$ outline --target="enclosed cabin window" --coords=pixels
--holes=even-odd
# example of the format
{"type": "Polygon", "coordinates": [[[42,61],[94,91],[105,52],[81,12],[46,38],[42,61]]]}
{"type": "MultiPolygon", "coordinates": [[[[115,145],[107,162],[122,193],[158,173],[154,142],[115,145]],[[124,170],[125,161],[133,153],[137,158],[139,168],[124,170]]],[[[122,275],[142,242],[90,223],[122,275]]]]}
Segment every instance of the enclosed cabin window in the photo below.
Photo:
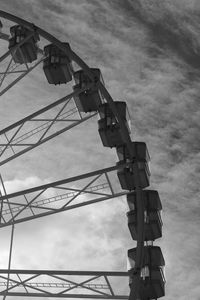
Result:
{"type": "MultiPolygon", "coordinates": [[[[99,133],[103,144],[106,147],[117,147],[117,146],[125,144],[126,140],[123,133],[117,118],[113,112],[109,104],[108,103],[104,103],[99,107],[99,111],[100,119],[98,122],[99,133]]],[[[127,129],[127,134],[130,134],[130,119],[126,102],[118,101],[117,101],[113,103],[114,105],[125,125],[126,131],[127,129]]]]}
{"type": "MultiPolygon", "coordinates": [[[[153,190],[145,190],[141,193],[144,203],[144,240],[147,241],[153,241],[156,239],[160,238],[162,235],[162,221],[160,215],[160,213],[162,209],[162,207],[159,195],[157,191],[153,190]]],[[[137,240],[138,239],[138,235],[137,212],[137,204],[136,191],[131,193],[127,195],[127,200],[130,211],[127,214],[128,222],[128,226],[133,240],[137,240]]]]}
{"type": "Polygon", "coordinates": [[[11,50],[11,52],[14,62],[19,64],[30,63],[37,59],[38,50],[38,46],[39,36],[37,33],[33,33],[35,34],[29,38],[28,37],[32,34],[32,31],[20,25],[15,25],[10,28],[11,37],[9,40],[9,50],[11,50]],[[22,42],[22,44],[18,47],[15,46],[22,42]],[[25,42],[22,41],[26,38],[28,38],[25,42]]]}
{"type": "MultiPolygon", "coordinates": [[[[143,264],[140,275],[139,290],[138,296],[142,299],[156,299],[161,297],[165,295],[165,279],[163,273],[163,269],[165,262],[160,247],[156,246],[144,246],[144,255],[143,264]]],[[[136,260],[136,248],[128,249],[128,259],[135,264],[136,260]]],[[[130,279],[131,284],[130,289],[131,287],[131,292],[135,288],[133,279],[132,281],[133,274],[132,269],[129,269],[130,279]]]]}
{"type": "MultiPolygon", "coordinates": [[[[66,84],[66,83],[71,81],[72,79],[73,70],[71,61],[67,54],[55,45],[54,44],[50,44],[46,46],[45,45],[44,50],[45,58],[43,62],[43,69],[48,82],[48,83],[56,85],[59,84],[66,84]]],[[[65,46],[66,50],[71,51],[70,46],[68,43],[62,43],[64,47],[65,46]]]]}
{"type": "Polygon", "coordinates": [[[102,75],[100,69],[94,68],[90,69],[94,76],[94,83],[91,87],[92,81],[90,78],[83,70],[79,70],[75,72],[74,73],[75,86],[73,88],[75,92],[77,92],[81,89],[85,89],[85,90],[79,93],[78,93],[74,96],[74,100],[79,111],[87,113],[88,112],[98,111],[99,106],[103,103],[103,98],[99,90],[95,84],[96,82],[101,81],[103,84],[103,80],[102,75]]]}
{"type": "Polygon", "coordinates": [[[131,146],[133,151],[133,156],[131,156],[128,150],[127,145],[120,145],[117,149],[117,153],[119,160],[120,161],[116,164],[119,166],[124,164],[125,163],[130,163],[130,165],[125,167],[119,168],[119,169],[117,173],[122,189],[129,190],[133,190],[138,186],[142,188],[149,186],[150,174],[149,163],[150,159],[147,147],[145,143],[143,142],[132,142],[131,146]]]}

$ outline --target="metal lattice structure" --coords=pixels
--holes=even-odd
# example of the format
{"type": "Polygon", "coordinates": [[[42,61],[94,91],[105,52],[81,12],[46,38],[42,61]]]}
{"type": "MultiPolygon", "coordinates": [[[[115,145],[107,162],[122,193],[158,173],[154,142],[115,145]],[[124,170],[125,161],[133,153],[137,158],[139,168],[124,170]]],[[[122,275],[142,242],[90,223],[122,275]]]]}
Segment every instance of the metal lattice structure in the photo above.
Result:
{"type": "Polygon", "coordinates": [[[127,278],[127,272],[117,272],[83,271],[65,271],[43,270],[10,270],[10,280],[7,288],[7,282],[8,270],[1,270],[0,277],[0,295],[7,293],[7,296],[36,297],[72,298],[105,299],[127,299],[128,297],[120,293],[116,288],[115,279],[119,279],[122,280],[127,278]]]}
{"type": "Polygon", "coordinates": [[[0,227],[3,227],[50,215],[84,206],[122,196],[128,194],[122,191],[118,192],[116,190],[109,179],[109,175],[115,171],[118,167],[114,166],[109,168],[96,171],[55,182],[32,188],[14,193],[1,196],[2,205],[1,206],[1,220],[0,227]],[[53,193],[58,191],[57,195],[49,197],[45,197],[45,192],[49,193],[49,189],[53,193]],[[75,182],[78,183],[81,188],[79,189],[67,186],[75,182]],[[83,185],[81,183],[84,179],[83,185]]]}
{"type": "Polygon", "coordinates": [[[94,72],[79,56],[63,43],[47,32],[31,23],[5,12],[0,11],[0,18],[6,22],[5,29],[0,32],[0,39],[10,42],[9,27],[8,23],[20,25],[30,33],[10,49],[4,49],[4,53],[0,58],[0,96],[4,95],[23,78],[44,62],[47,57],[44,50],[47,43],[51,43],[64,53],[73,64],[75,69],[80,68],[91,82],[85,87],[79,88],[43,108],[0,130],[0,165],[3,165],[46,142],[95,116],[98,112],[90,112],[84,113],[78,108],[73,99],[90,89],[95,89],[99,91],[104,102],[107,103],[120,129],[124,145],[126,146],[130,161],[122,164],[65,179],[17,192],[7,194],[2,177],[1,182],[2,195],[0,197],[0,227],[12,226],[8,270],[0,269],[0,293],[4,300],[7,296],[36,297],[74,298],[121,299],[128,299],[128,272],[72,271],[38,270],[11,270],[12,244],[15,224],[54,214],[122,196],[130,193],[112,183],[111,177],[115,177],[117,169],[129,167],[132,163],[135,176],[135,191],[138,211],[137,218],[138,237],[134,273],[135,289],[130,299],[137,300],[140,275],[143,266],[144,246],[144,200],[142,196],[142,189],[139,181],[140,165],[136,163],[138,158],[134,151],[126,123],[102,81],[97,79],[94,72]],[[21,47],[39,37],[41,41],[38,48],[38,57],[33,61],[27,62],[21,47]],[[119,284],[109,279],[112,277],[117,280],[125,280],[125,287],[123,291],[115,291],[119,284]],[[72,187],[74,182],[78,184],[79,188],[72,187]]]}
{"type": "Polygon", "coordinates": [[[97,114],[92,114],[88,116],[82,116],[72,102],[73,96],[77,94],[77,91],[63,98],[58,100],[44,108],[34,113],[4,129],[0,131],[0,166],[11,160],[25,153],[55,137],[64,132],[78,125],[97,114]],[[59,112],[53,110],[56,108],[59,109],[59,112]]]}

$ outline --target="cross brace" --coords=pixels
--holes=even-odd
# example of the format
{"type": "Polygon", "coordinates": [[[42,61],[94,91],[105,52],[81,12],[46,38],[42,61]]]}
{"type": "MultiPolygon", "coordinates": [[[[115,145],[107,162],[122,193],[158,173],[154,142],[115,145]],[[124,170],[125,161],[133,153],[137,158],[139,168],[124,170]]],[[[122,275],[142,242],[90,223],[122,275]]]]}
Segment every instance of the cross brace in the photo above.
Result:
{"type": "Polygon", "coordinates": [[[13,224],[23,222],[37,218],[50,215],[68,210],[104,201],[114,198],[122,196],[127,194],[127,191],[122,191],[117,179],[115,181],[117,166],[110,167],[83,174],[43,185],[9,194],[1,195],[0,198],[0,227],[9,226],[13,224]]]}
{"type": "Polygon", "coordinates": [[[100,299],[128,299],[127,292],[123,292],[126,288],[128,279],[128,272],[98,271],[80,271],[34,270],[9,270],[9,279],[8,278],[8,270],[0,269],[0,280],[2,280],[0,287],[0,295],[28,297],[43,297],[66,298],[77,298],[100,299]],[[5,289],[6,281],[9,280],[9,281],[5,289]]]}
{"type": "Polygon", "coordinates": [[[0,131],[0,166],[15,158],[33,149],[55,137],[68,130],[78,125],[92,117],[97,113],[89,113],[83,117],[74,104],[72,100],[74,96],[85,90],[87,88],[83,88],[66,96],[45,107],[41,109],[5,128],[0,131]]]}

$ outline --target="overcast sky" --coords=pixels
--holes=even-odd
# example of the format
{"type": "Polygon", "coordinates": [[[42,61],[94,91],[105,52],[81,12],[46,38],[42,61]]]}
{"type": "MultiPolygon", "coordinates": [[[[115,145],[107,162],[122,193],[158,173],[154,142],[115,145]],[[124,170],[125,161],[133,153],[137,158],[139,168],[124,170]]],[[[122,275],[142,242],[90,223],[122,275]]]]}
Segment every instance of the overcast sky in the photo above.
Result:
{"type": "MultiPolygon", "coordinates": [[[[166,262],[166,300],[200,300],[200,242],[199,238],[200,212],[199,205],[200,151],[199,121],[200,113],[199,107],[200,77],[200,0],[101,0],[1,0],[1,9],[23,18],[46,30],[62,41],[69,42],[73,50],[91,67],[97,67],[101,69],[106,86],[113,99],[126,101],[130,111],[132,126],[131,140],[146,142],[151,156],[151,187],[159,191],[163,206],[163,237],[157,244],[161,245],[166,262]]],[[[38,268],[86,270],[126,270],[126,250],[135,246],[128,231],[126,216],[127,207],[125,197],[49,217],[16,226],[16,234],[14,242],[14,252],[12,266],[18,268],[38,268]]],[[[2,167],[2,175],[10,192],[34,186],[113,165],[117,159],[114,150],[104,149],[97,132],[97,118],[77,127],[2,167]]],[[[2,97],[3,108],[0,123],[1,128],[54,101],[66,93],[63,87],[49,88],[42,73],[42,68],[38,68],[33,75],[23,80],[6,95],[2,97]]],[[[7,242],[7,230],[3,229],[0,235],[5,241],[5,246],[0,243],[1,250],[0,265],[6,267],[5,262],[7,242]]]]}

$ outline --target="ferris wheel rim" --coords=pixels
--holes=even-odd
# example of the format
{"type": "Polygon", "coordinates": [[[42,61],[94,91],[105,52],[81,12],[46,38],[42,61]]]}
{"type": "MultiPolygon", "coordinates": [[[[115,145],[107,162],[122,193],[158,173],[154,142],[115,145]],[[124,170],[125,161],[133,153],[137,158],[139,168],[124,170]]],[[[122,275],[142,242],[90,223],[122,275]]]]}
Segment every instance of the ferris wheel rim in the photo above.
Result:
{"type": "Polygon", "coordinates": [[[0,10],[0,18],[3,18],[21,25],[26,27],[32,31],[37,31],[39,35],[53,44],[54,44],[67,55],[74,61],[85,71],[92,81],[94,81],[94,77],[95,78],[93,73],[87,64],[73,51],[66,48],[61,41],[48,32],[38,26],[37,26],[33,23],[27,21],[21,18],[7,12],[0,10]]]}

